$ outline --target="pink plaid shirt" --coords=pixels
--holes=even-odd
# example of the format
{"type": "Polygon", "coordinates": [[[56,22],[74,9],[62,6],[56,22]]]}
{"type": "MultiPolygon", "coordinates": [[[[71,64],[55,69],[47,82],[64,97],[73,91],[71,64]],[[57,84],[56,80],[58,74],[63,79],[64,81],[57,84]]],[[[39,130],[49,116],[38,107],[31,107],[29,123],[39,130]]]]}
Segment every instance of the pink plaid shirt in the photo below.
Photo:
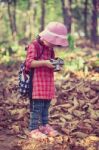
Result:
{"type": "MultiPolygon", "coordinates": [[[[51,69],[47,67],[38,67],[34,69],[33,82],[33,87],[32,98],[35,99],[44,99],[48,100],[53,98],[55,94],[54,79],[54,74],[53,69],[51,69]]],[[[37,50],[35,47],[34,43],[36,43],[40,45],[38,46],[42,46],[38,43],[36,42],[38,41],[34,41],[31,45],[30,43],[27,53],[26,62],[26,69],[29,70],[30,68],[31,62],[37,58],[37,54],[40,55],[43,48],[43,53],[39,59],[38,61],[41,60],[49,60],[50,58],[54,58],[54,53],[53,49],[52,49],[48,47],[43,44],[42,47],[42,49],[39,49],[38,53],[37,50]]]]}

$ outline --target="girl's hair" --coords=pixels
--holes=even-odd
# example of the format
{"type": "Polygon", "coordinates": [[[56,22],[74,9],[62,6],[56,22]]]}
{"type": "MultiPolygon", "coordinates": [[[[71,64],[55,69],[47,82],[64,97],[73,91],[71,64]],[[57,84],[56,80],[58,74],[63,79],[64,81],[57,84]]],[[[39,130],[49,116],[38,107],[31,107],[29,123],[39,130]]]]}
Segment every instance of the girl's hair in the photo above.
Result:
{"type": "Polygon", "coordinates": [[[42,45],[44,44],[42,40],[41,41],[39,34],[36,39],[37,39],[38,43],[42,45]]]}
{"type": "MultiPolygon", "coordinates": [[[[38,43],[42,45],[43,43],[44,42],[40,40],[40,36],[38,35],[36,38],[36,39],[38,42],[38,43]]],[[[25,51],[27,51],[27,50],[29,46],[30,45],[26,45],[25,47],[25,51]]]]}
{"type": "MultiPolygon", "coordinates": [[[[37,40],[41,45],[44,44],[43,41],[41,41],[39,34],[36,39],[37,39],[37,40]]],[[[56,45],[56,47],[62,48],[62,46],[60,45],[56,45]]]]}
{"type": "Polygon", "coordinates": [[[40,41],[40,36],[39,35],[36,37],[37,41],[40,41]]]}

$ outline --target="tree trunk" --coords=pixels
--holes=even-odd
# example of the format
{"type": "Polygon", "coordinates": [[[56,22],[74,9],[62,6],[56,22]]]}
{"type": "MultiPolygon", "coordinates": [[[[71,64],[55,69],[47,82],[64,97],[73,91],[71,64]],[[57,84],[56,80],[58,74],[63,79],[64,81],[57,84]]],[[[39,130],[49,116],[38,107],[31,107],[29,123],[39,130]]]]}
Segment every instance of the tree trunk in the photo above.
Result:
{"type": "Polygon", "coordinates": [[[36,13],[35,15],[36,9],[36,1],[34,0],[28,0],[27,14],[27,21],[28,19],[26,26],[25,36],[26,38],[30,38],[32,40],[34,37],[34,31],[35,21],[36,13]]]}
{"type": "Polygon", "coordinates": [[[88,0],[85,0],[84,6],[85,4],[84,11],[84,28],[85,36],[88,37],[87,24],[87,19],[88,7],[88,0]]]}
{"type": "Polygon", "coordinates": [[[35,21],[34,17],[35,3],[36,3],[35,0],[30,0],[30,33],[31,41],[34,37],[34,29],[35,21]]]}
{"type": "Polygon", "coordinates": [[[62,5],[62,9],[63,15],[64,23],[67,27],[68,32],[71,32],[71,24],[72,20],[71,9],[72,0],[61,0],[62,5]]]}
{"type": "Polygon", "coordinates": [[[43,29],[44,31],[45,23],[45,6],[46,0],[41,0],[41,22],[40,33],[43,29]]]}
{"type": "Polygon", "coordinates": [[[13,40],[16,40],[17,29],[16,22],[16,0],[14,0],[11,2],[8,1],[8,12],[10,24],[10,26],[12,34],[13,40]]]}
{"type": "Polygon", "coordinates": [[[98,23],[97,22],[98,8],[98,0],[93,0],[93,4],[92,17],[92,27],[91,34],[91,38],[94,44],[96,45],[98,40],[97,31],[98,23]]]}

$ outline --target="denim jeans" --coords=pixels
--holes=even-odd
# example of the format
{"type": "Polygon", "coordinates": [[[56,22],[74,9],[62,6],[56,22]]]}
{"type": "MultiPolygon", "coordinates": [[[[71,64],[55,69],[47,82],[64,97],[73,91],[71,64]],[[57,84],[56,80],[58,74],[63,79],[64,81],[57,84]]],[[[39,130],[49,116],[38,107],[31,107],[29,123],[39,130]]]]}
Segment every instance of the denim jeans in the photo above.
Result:
{"type": "Polygon", "coordinates": [[[30,115],[30,122],[29,127],[30,131],[36,129],[41,125],[46,125],[48,122],[48,110],[50,105],[50,101],[52,100],[47,100],[39,99],[37,100],[33,99],[30,104],[31,105],[30,108],[31,106],[30,115]]]}

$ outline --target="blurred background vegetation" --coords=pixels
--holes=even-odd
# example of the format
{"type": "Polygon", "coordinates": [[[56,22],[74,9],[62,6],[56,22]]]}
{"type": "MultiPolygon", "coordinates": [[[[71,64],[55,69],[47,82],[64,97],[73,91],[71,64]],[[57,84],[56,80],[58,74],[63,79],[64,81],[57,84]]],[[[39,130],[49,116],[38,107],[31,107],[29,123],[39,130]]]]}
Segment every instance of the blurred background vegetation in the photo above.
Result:
{"type": "MultiPolygon", "coordinates": [[[[67,36],[69,43],[69,49],[71,50],[80,49],[76,47],[78,47],[80,42],[78,41],[83,41],[83,44],[79,46],[81,46],[80,50],[86,46],[86,41],[88,41],[87,45],[96,48],[99,42],[99,17],[99,1],[97,0],[0,0],[0,28],[1,26],[0,33],[0,56],[1,62],[10,62],[11,57],[13,54],[17,54],[17,56],[20,56],[20,61],[25,55],[25,51],[23,51],[25,46],[26,45],[32,41],[38,34],[38,33],[42,31],[47,24],[52,21],[58,21],[63,23],[67,26],[68,32],[68,38],[67,36]]],[[[84,63],[82,59],[79,59],[80,63],[84,63]]],[[[65,56],[63,52],[62,56],[65,56]]]]}
{"type": "Polygon", "coordinates": [[[68,29],[68,32],[71,33],[76,36],[84,36],[90,39],[92,39],[93,42],[97,43],[98,41],[98,35],[99,29],[98,24],[99,20],[98,19],[98,15],[99,5],[98,0],[0,0],[0,28],[1,26],[0,35],[0,41],[3,42],[8,42],[13,39],[13,40],[17,40],[19,41],[25,38],[27,39],[25,40],[31,39],[41,31],[44,29],[45,25],[49,23],[51,21],[57,21],[64,22],[68,29]]]}

